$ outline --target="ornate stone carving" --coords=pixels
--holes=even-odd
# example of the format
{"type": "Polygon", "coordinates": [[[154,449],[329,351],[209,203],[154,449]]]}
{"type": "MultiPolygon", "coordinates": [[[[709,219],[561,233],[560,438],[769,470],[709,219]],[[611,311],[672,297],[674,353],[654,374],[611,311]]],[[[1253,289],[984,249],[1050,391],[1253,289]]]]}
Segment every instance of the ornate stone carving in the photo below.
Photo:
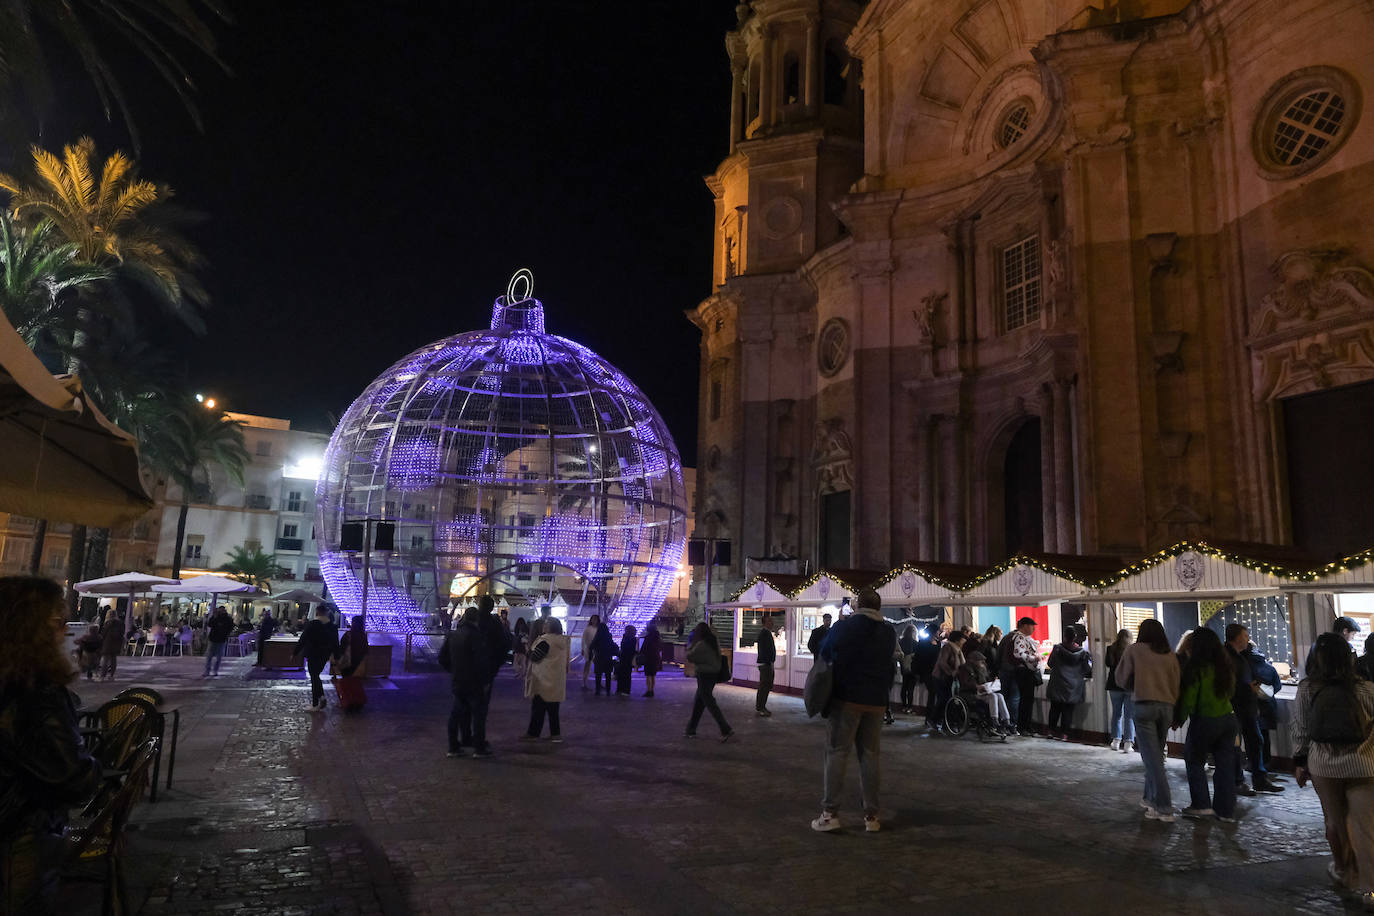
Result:
{"type": "Polygon", "coordinates": [[[812,460],[817,472],[818,489],[821,494],[851,490],[853,486],[853,464],[851,439],[844,429],[843,419],[832,418],[822,422],[817,429],[815,444],[813,448],[812,460]]]}
{"type": "Polygon", "coordinates": [[[1298,249],[1281,255],[1270,269],[1278,285],[1258,302],[1254,334],[1247,341],[1257,365],[1254,396],[1261,401],[1374,378],[1374,277],[1374,273],[1341,249],[1298,249]]]}
{"type": "Polygon", "coordinates": [[[823,376],[830,377],[838,373],[849,362],[850,338],[848,323],[839,318],[832,318],[824,325],[818,336],[817,354],[818,368],[823,376]]]}
{"type": "Polygon", "coordinates": [[[936,342],[935,324],[939,313],[948,297],[948,292],[932,292],[921,298],[921,307],[913,310],[913,316],[916,321],[919,339],[922,343],[933,346],[936,342]]]}
{"type": "Polygon", "coordinates": [[[1374,310],[1374,274],[1361,265],[1351,263],[1347,253],[1339,250],[1300,249],[1282,254],[1271,267],[1271,273],[1279,285],[1261,300],[1259,307],[1259,333],[1264,334],[1293,324],[1312,321],[1324,313],[1374,310]]]}

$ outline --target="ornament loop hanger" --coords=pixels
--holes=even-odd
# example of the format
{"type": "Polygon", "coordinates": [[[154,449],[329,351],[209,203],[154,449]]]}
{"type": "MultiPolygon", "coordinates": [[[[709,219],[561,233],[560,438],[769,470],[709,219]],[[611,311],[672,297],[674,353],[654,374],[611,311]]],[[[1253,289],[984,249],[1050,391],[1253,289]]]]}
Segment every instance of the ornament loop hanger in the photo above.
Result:
{"type": "Polygon", "coordinates": [[[520,268],[513,275],[507,287],[506,301],[508,305],[519,303],[533,298],[534,281],[532,271],[527,268],[520,268]],[[523,285],[523,295],[517,295],[517,291],[523,285]]]}

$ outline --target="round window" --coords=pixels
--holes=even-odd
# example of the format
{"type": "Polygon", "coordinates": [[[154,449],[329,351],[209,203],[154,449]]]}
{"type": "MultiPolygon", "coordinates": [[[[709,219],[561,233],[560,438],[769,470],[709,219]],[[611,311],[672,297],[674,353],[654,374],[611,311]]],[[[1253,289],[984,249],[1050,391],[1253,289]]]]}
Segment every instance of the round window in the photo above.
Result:
{"type": "Polygon", "coordinates": [[[818,337],[818,367],[822,375],[829,377],[839,372],[847,362],[849,353],[849,330],[846,322],[839,318],[832,318],[823,327],[818,337]]]}
{"type": "Polygon", "coordinates": [[[1331,156],[1351,133],[1359,111],[1359,95],[1357,87],[1344,73],[1328,68],[1312,68],[1290,75],[1270,91],[1263,106],[1261,118],[1256,123],[1254,139],[1257,157],[1272,178],[1291,177],[1314,168],[1331,156]]]}
{"type": "Polygon", "coordinates": [[[1033,110],[1028,100],[1018,100],[1010,105],[1000,118],[996,131],[996,142],[1000,148],[1008,148],[1020,140],[1029,129],[1033,116],[1033,110]]]}

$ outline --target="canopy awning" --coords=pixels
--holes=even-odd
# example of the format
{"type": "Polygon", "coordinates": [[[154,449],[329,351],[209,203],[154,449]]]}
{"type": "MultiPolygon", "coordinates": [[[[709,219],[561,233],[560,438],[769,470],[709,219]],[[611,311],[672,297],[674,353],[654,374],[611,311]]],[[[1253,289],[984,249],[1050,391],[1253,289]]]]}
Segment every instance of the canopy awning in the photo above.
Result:
{"type": "Polygon", "coordinates": [[[140,476],[138,457],[133,438],[109,422],[88,398],[76,376],[51,375],[4,316],[0,315],[0,449],[0,510],[41,519],[109,527],[137,519],[153,507],[140,476]]]}
{"type": "Polygon", "coordinates": [[[184,580],[177,584],[156,590],[168,594],[200,594],[223,595],[261,595],[262,593],[257,587],[228,577],[206,574],[184,580]]]}

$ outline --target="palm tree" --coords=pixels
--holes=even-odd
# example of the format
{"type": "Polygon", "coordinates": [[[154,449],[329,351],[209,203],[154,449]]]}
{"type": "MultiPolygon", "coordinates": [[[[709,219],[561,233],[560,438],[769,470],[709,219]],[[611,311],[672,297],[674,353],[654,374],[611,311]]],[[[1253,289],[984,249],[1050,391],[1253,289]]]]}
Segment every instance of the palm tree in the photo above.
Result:
{"type": "MultiPolygon", "coordinates": [[[[61,158],[35,145],[31,150],[36,181],[31,184],[7,173],[0,173],[0,189],[10,193],[10,205],[16,219],[36,223],[51,221],[60,236],[76,247],[76,259],[108,269],[116,279],[130,280],[155,296],[162,308],[198,332],[204,329],[196,307],[208,303],[208,295],[194,273],[204,262],[197,251],[177,230],[185,215],[169,205],[172,189],[138,178],[134,161],[116,149],[97,171],[92,162],[97,150],[90,137],[83,137],[75,144],[64,147],[61,158]]],[[[117,284],[103,284],[110,305],[125,305],[122,291],[117,284]]]]}
{"type": "Polygon", "coordinates": [[[182,496],[173,555],[172,578],[179,578],[186,523],[190,504],[197,485],[207,480],[212,468],[219,468],[237,483],[242,484],[244,468],[251,460],[245,446],[241,421],[231,419],[220,409],[209,409],[188,397],[171,404],[160,422],[145,426],[137,433],[143,446],[143,457],[150,467],[165,475],[181,488],[182,496]]]}
{"type": "Polygon", "coordinates": [[[54,99],[44,46],[47,36],[59,38],[80,61],[109,120],[117,107],[137,150],[140,140],[122,87],[101,50],[113,38],[122,40],[148,61],[179,97],[199,129],[200,119],[192,98],[195,87],[192,76],[179,59],[179,49],[187,47],[220,65],[212,23],[231,21],[225,7],[214,0],[8,0],[0,5],[0,127],[12,136],[19,134],[25,106],[38,116],[54,99]]]}
{"type": "Polygon", "coordinates": [[[254,586],[262,590],[267,590],[271,580],[279,576],[282,570],[276,559],[275,554],[265,554],[256,546],[250,549],[244,546],[231,549],[228,562],[219,567],[219,571],[229,573],[232,578],[254,586]]]}
{"type": "Polygon", "coordinates": [[[71,340],[78,327],[75,292],[88,285],[110,277],[108,269],[80,260],[77,245],[69,242],[62,243],[55,238],[56,226],[49,220],[43,220],[27,231],[17,227],[9,214],[0,210],[0,309],[21,337],[37,352],[50,347],[60,348],[71,340]]]}

